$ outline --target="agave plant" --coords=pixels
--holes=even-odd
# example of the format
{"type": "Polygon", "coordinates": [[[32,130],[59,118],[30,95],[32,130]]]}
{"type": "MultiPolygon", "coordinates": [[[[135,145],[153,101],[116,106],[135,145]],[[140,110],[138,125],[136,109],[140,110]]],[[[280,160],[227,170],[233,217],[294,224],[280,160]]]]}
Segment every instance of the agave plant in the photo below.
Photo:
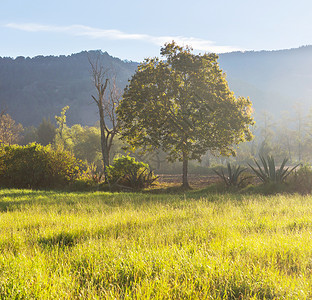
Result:
{"type": "Polygon", "coordinates": [[[236,187],[240,187],[244,181],[251,177],[243,177],[243,178],[240,176],[243,172],[247,170],[246,168],[242,168],[239,166],[231,166],[231,164],[229,163],[227,163],[227,167],[228,173],[229,174],[225,175],[222,169],[219,173],[217,170],[214,170],[214,171],[225,183],[227,187],[234,186],[236,187]]]}
{"type": "Polygon", "coordinates": [[[132,188],[137,190],[143,188],[152,186],[156,180],[160,177],[153,174],[155,173],[151,170],[146,169],[148,168],[143,168],[140,170],[129,170],[129,173],[125,178],[126,183],[132,188]]]}
{"type": "Polygon", "coordinates": [[[254,161],[258,169],[257,169],[249,164],[248,163],[249,166],[260,180],[265,183],[272,182],[276,183],[280,183],[284,182],[289,174],[296,169],[299,165],[299,164],[290,169],[288,168],[290,167],[285,167],[286,164],[288,160],[287,158],[284,158],[280,167],[276,169],[275,161],[273,157],[274,156],[269,156],[268,155],[266,159],[261,155],[259,156],[262,166],[261,168],[260,163],[258,163],[255,159],[254,161]]]}

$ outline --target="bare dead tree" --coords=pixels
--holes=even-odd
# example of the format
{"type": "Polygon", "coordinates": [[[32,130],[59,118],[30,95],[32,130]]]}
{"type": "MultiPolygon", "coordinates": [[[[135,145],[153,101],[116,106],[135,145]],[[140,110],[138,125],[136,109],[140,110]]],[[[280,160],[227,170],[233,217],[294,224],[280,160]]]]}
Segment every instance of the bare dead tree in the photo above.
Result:
{"type": "Polygon", "coordinates": [[[92,95],[92,98],[97,105],[100,119],[101,143],[102,156],[104,169],[104,174],[106,179],[106,169],[110,162],[110,153],[113,142],[114,139],[119,130],[119,126],[118,121],[116,117],[116,109],[119,103],[121,93],[120,92],[116,84],[116,77],[109,76],[108,71],[104,69],[104,67],[100,60],[100,57],[98,57],[95,62],[89,59],[90,64],[92,73],[92,80],[96,90],[96,96],[92,95]]]}

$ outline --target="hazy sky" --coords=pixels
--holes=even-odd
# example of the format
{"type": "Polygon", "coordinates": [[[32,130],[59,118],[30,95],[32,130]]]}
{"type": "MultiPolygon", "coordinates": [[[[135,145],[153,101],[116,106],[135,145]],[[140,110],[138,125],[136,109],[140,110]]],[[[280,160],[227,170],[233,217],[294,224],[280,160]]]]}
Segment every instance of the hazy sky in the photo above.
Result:
{"type": "Polygon", "coordinates": [[[179,44],[190,45],[200,52],[227,52],[239,50],[265,50],[294,48],[304,45],[312,44],[312,0],[228,0],[195,0],[191,1],[181,0],[160,0],[156,1],[142,0],[90,0],[86,1],[68,0],[0,0],[0,37],[1,41],[0,56],[26,56],[71,54],[85,50],[93,50],[100,49],[107,52],[111,55],[124,59],[142,61],[145,57],[158,56],[160,48],[164,43],[175,39],[179,44]]]}

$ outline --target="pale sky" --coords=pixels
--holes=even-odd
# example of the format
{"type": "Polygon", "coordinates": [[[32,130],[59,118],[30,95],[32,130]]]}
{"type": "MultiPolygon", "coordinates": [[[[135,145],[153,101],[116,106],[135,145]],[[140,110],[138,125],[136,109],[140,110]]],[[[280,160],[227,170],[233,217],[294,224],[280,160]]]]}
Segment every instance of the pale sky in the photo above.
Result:
{"type": "Polygon", "coordinates": [[[147,57],[159,56],[160,47],[166,42],[174,40],[181,45],[189,45],[199,52],[214,52],[219,53],[235,51],[256,50],[273,50],[295,48],[304,45],[312,45],[312,0],[217,0],[213,1],[195,0],[191,1],[181,0],[160,0],[156,1],[144,0],[90,0],[86,1],[62,0],[0,0],[0,38],[1,42],[0,56],[5,57],[48,55],[67,55],[87,50],[99,50],[106,51],[112,56],[135,61],[141,61],[147,57]]]}

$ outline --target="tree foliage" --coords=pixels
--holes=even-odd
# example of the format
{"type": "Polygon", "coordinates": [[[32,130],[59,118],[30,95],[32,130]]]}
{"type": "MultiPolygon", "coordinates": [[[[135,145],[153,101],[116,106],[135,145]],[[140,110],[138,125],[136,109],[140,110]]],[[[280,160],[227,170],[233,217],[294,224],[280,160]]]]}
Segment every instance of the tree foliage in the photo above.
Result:
{"type": "Polygon", "coordinates": [[[190,159],[198,159],[208,150],[225,155],[235,154],[233,146],[241,142],[251,140],[252,135],[248,126],[254,123],[251,114],[251,103],[248,98],[241,97],[236,98],[229,88],[225,77],[217,62],[218,56],[214,54],[197,55],[192,53],[190,47],[183,48],[172,42],[164,46],[160,51],[165,60],[157,58],[149,58],[140,64],[125,91],[117,111],[121,125],[123,138],[127,140],[133,149],[138,148],[145,150],[162,149],[168,153],[168,159],[172,161],[177,160],[183,161],[183,185],[188,187],[187,174],[187,164],[190,159]]]}
{"type": "Polygon", "coordinates": [[[101,138],[100,129],[97,127],[93,127],[83,126],[76,124],[71,127],[70,129],[72,140],[72,150],[76,157],[84,161],[87,161],[88,164],[92,164],[94,163],[98,166],[102,166],[101,159],[101,138]]]}
{"type": "Polygon", "coordinates": [[[37,140],[39,143],[45,146],[49,144],[51,144],[55,141],[56,131],[55,125],[52,123],[50,119],[43,118],[42,121],[38,127],[37,132],[38,139],[37,140]]]}
{"type": "Polygon", "coordinates": [[[24,128],[22,137],[19,144],[22,145],[26,145],[30,143],[33,143],[38,141],[38,131],[36,127],[34,126],[31,126],[24,128]]]}
{"type": "Polygon", "coordinates": [[[6,144],[10,145],[19,142],[20,138],[21,138],[21,134],[23,131],[23,127],[21,124],[17,124],[12,118],[9,114],[5,114],[3,111],[0,116],[0,143],[6,144]]]}
{"type": "Polygon", "coordinates": [[[55,137],[55,145],[61,149],[67,150],[70,148],[69,141],[71,137],[70,135],[70,131],[67,125],[67,120],[66,113],[69,108],[69,106],[65,106],[62,110],[60,116],[55,116],[55,118],[57,125],[55,137]]]}

